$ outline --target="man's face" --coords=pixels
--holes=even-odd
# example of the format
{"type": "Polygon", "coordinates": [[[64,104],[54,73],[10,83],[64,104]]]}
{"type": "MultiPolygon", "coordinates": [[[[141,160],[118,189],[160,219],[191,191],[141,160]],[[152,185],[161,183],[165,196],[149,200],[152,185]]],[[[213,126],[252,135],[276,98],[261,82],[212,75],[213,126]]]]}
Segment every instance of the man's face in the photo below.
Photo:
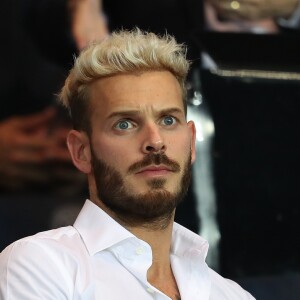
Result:
{"type": "Polygon", "coordinates": [[[194,158],[194,124],[186,122],[181,90],[178,82],[172,74],[166,71],[152,71],[139,74],[123,74],[101,79],[91,85],[91,99],[93,111],[91,120],[92,132],[90,138],[93,173],[100,203],[112,211],[122,220],[131,223],[151,222],[156,219],[163,218],[170,218],[179,201],[183,198],[189,184],[191,169],[191,162],[194,158]]]}

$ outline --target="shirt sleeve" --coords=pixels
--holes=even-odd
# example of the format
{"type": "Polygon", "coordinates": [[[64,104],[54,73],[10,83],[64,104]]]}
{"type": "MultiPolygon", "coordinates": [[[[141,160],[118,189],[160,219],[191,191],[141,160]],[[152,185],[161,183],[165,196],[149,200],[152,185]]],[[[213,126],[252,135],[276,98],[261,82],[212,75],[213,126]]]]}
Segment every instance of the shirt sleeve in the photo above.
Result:
{"type": "Polygon", "coordinates": [[[58,300],[72,299],[71,294],[71,286],[68,282],[66,271],[66,266],[64,266],[63,261],[59,261],[58,257],[53,252],[47,251],[47,248],[38,243],[30,241],[23,241],[21,240],[7,247],[0,255],[0,299],[5,300],[13,300],[28,299],[33,300],[37,299],[58,300]]]}

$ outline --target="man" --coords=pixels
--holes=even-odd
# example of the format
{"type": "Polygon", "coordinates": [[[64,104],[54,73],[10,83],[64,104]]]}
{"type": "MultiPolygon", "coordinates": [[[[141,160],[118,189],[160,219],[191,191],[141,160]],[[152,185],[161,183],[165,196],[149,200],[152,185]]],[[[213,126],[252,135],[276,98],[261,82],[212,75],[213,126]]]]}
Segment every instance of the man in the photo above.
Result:
{"type": "Polygon", "coordinates": [[[184,299],[188,300],[195,299],[254,299],[251,295],[236,284],[223,278],[207,267],[205,260],[208,246],[205,240],[174,222],[174,215],[177,204],[183,199],[189,184],[192,163],[195,159],[195,127],[193,122],[186,122],[186,109],[184,84],[189,65],[185,57],[185,49],[168,36],[160,38],[153,34],[136,31],[114,33],[108,38],[85,49],[76,61],[61,94],[61,101],[69,108],[75,128],[68,134],[67,143],[73,162],[78,169],[87,175],[90,195],[73,226],[65,227],[35,235],[16,242],[4,250],[0,258],[0,299],[184,299]]]}

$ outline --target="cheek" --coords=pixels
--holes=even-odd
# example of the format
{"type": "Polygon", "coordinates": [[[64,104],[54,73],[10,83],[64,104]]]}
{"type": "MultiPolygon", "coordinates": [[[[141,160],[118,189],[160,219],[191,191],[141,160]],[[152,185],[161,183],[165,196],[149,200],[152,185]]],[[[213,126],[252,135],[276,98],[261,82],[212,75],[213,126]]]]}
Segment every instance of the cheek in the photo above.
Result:
{"type": "Polygon", "coordinates": [[[119,148],[107,147],[109,146],[105,147],[98,148],[97,153],[98,158],[104,161],[110,165],[118,165],[120,159],[121,161],[122,159],[122,153],[119,148]]]}
{"type": "Polygon", "coordinates": [[[180,161],[185,162],[187,158],[190,154],[191,148],[191,141],[189,136],[188,133],[184,133],[180,135],[176,135],[173,139],[170,140],[168,145],[167,146],[168,149],[167,154],[169,153],[170,157],[176,157],[178,161],[180,161]]]}
{"type": "Polygon", "coordinates": [[[130,153],[129,149],[131,144],[127,142],[125,145],[121,144],[118,142],[102,139],[101,142],[95,142],[94,145],[94,152],[98,158],[102,160],[110,166],[114,168],[115,168],[121,172],[123,168],[126,168],[130,162],[130,153]]]}

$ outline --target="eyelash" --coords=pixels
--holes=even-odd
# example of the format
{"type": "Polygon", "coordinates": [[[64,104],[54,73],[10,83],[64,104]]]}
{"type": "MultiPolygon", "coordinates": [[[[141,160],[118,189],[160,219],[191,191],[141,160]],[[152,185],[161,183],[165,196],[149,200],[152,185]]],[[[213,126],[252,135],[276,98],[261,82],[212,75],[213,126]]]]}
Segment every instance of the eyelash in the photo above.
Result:
{"type": "Polygon", "coordinates": [[[170,126],[177,124],[178,120],[176,117],[169,115],[164,116],[162,117],[162,121],[166,120],[167,118],[171,118],[173,121],[173,123],[169,125],[165,124],[163,125],[170,126]]]}
{"type": "Polygon", "coordinates": [[[127,124],[131,124],[132,128],[134,126],[133,123],[134,122],[128,119],[124,119],[119,121],[118,121],[114,127],[117,129],[122,131],[123,130],[127,130],[128,128],[129,127],[125,128],[122,128],[118,127],[120,124],[124,122],[124,123],[127,122],[127,124]]]}
{"type": "MultiPolygon", "coordinates": [[[[122,119],[117,122],[114,127],[115,129],[121,131],[125,131],[129,129],[131,129],[136,126],[134,125],[136,124],[133,120],[129,119],[122,119]],[[119,127],[122,122],[127,122],[127,124],[131,124],[131,127],[130,125],[126,128],[121,128],[119,127]]],[[[160,124],[167,127],[171,127],[177,124],[179,119],[174,116],[170,115],[165,115],[160,118],[160,124]],[[163,123],[167,118],[169,118],[173,120],[173,123],[168,125],[163,123]]]]}

